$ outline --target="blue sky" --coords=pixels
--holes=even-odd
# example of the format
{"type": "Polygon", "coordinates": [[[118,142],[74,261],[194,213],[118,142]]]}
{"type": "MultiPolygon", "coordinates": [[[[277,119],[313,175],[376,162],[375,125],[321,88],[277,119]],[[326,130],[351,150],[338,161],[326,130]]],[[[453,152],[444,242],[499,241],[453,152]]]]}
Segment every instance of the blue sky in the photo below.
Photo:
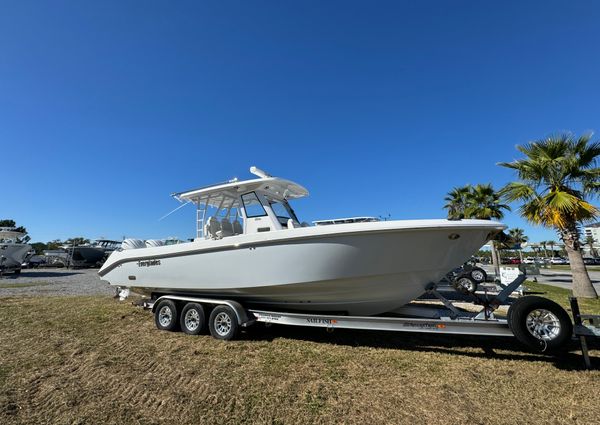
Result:
{"type": "MultiPolygon", "coordinates": [[[[358,215],[389,215],[396,219],[445,217],[443,196],[454,186],[490,182],[499,187],[512,179],[511,172],[494,164],[518,157],[514,146],[562,130],[578,133],[600,129],[600,3],[592,1],[485,2],[477,1],[370,2],[330,1],[241,1],[237,2],[165,1],[39,2],[3,2],[0,17],[0,141],[3,175],[0,215],[27,226],[34,241],[81,236],[96,238],[194,236],[194,211],[189,205],[161,222],[157,219],[179,205],[168,194],[234,177],[246,178],[251,164],[305,185],[312,194],[294,205],[302,220],[358,215]]],[[[530,226],[512,212],[503,220],[509,225],[523,227],[532,240],[557,238],[552,232],[530,226]]]]}

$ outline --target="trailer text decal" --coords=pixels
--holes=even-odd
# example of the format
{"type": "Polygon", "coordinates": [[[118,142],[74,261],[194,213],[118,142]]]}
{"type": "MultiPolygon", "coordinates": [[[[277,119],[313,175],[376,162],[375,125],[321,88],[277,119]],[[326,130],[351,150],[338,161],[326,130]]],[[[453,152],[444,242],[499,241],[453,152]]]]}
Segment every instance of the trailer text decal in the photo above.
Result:
{"type": "Polygon", "coordinates": [[[405,323],[404,322],[403,327],[411,328],[428,329],[438,329],[445,328],[445,325],[438,325],[430,323],[405,323]]]}
{"type": "Polygon", "coordinates": [[[157,266],[161,265],[161,264],[160,260],[156,259],[155,260],[151,260],[139,261],[137,263],[138,267],[146,267],[157,266]]]}
{"type": "Polygon", "coordinates": [[[308,318],[306,319],[308,323],[319,324],[325,324],[330,325],[337,324],[337,320],[333,319],[317,318],[308,318]]]}

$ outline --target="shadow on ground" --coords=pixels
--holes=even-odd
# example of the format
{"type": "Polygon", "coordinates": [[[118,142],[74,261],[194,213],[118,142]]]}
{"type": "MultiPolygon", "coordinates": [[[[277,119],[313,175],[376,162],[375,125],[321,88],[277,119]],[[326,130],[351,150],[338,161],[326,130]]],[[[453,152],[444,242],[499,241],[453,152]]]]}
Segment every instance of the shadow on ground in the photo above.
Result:
{"type": "MultiPolygon", "coordinates": [[[[546,281],[551,282],[555,282],[572,283],[572,279],[571,275],[563,274],[542,274],[541,277],[546,281]]],[[[596,279],[591,279],[592,284],[593,283],[600,283],[600,280],[596,279]]]]}
{"type": "MultiPolygon", "coordinates": [[[[419,352],[432,352],[456,355],[458,361],[462,358],[473,358],[528,361],[549,363],[560,369],[565,370],[579,371],[585,369],[578,341],[573,340],[561,352],[550,354],[530,352],[514,338],[506,337],[476,337],[465,335],[445,335],[402,332],[379,332],[356,330],[336,329],[332,333],[320,328],[304,328],[272,325],[266,326],[260,324],[249,328],[242,338],[248,340],[272,341],[279,338],[288,338],[320,343],[324,343],[347,346],[358,346],[387,349],[395,349],[419,352]]],[[[588,346],[590,350],[600,350],[600,341],[588,340],[588,346]]],[[[600,369],[600,357],[591,357],[593,369],[600,369]]]]}

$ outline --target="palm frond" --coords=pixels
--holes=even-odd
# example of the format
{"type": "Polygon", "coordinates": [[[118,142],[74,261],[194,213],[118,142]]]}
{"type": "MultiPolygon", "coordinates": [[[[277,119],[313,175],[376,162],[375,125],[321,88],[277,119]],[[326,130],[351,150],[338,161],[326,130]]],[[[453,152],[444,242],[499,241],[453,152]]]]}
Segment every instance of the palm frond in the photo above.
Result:
{"type": "Polygon", "coordinates": [[[600,154],[600,141],[591,142],[592,134],[585,134],[575,138],[571,133],[561,133],[516,147],[526,157],[507,163],[502,161],[499,165],[515,170],[520,181],[507,184],[499,193],[506,202],[522,202],[519,211],[523,217],[534,223],[559,229],[575,228],[579,222],[593,219],[599,215],[599,210],[587,201],[587,197],[600,195],[600,168],[596,168],[600,154]]]}
{"type": "Polygon", "coordinates": [[[499,194],[502,198],[508,202],[523,201],[528,201],[536,197],[536,192],[534,188],[527,184],[522,182],[511,182],[501,189],[500,188],[499,194]]]}
{"type": "Polygon", "coordinates": [[[547,222],[546,211],[543,203],[540,198],[535,198],[530,201],[525,203],[519,207],[519,211],[521,215],[527,220],[537,225],[542,225],[548,227],[552,226],[547,222]]]}

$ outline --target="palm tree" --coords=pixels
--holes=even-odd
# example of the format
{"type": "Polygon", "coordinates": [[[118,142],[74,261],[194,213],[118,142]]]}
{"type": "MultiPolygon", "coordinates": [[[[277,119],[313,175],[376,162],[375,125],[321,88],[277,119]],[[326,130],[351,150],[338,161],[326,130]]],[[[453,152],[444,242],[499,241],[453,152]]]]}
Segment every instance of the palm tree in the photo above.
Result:
{"type": "MultiPolygon", "coordinates": [[[[508,205],[501,203],[500,194],[493,189],[491,184],[478,184],[473,187],[469,196],[465,213],[465,218],[471,218],[491,220],[492,219],[501,219],[505,216],[503,210],[511,210],[508,205]]],[[[492,240],[490,244],[495,274],[498,278],[500,275],[500,257],[496,241],[492,240]]]]}
{"type": "Polygon", "coordinates": [[[590,249],[590,255],[595,258],[597,257],[597,253],[594,247],[594,245],[597,241],[594,239],[592,235],[587,235],[584,242],[584,245],[588,245],[590,249]]]}
{"type": "MultiPolygon", "coordinates": [[[[467,185],[463,187],[454,188],[445,199],[448,203],[444,206],[448,211],[448,218],[453,219],[470,218],[490,220],[503,218],[504,214],[503,210],[510,210],[509,206],[501,203],[500,195],[494,190],[491,184],[478,184],[475,186],[467,185]]],[[[491,241],[491,254],[496,276],[500,275],[499,267],[500,261],[495,241],[491,241]]]]}
{"type": "Polygon", "coordinates": [[[90,243],[90,240],[82,237],[73,237],[75,238],[70,238],[65,241],[65,244],[72,246],[76,246],[88,244],[90,243]]]}
{"type": "Polygon", "coordinates": [[[448,203],[443,207],[448,210],[448,219],[453,220],[458,220],[464,218],[464,213],[470,192],[471,193],[472,186],[467,185],[462,187],[456,187],[450,191],[444,199],[448,203]]]}
{"type": "Polygon", "coordinates": [[[538,258],[542,256],[542,248],[540,243],[535,243],[537,244],[531,244],[531,246],[534,252],[534,257],[536,257],[538,258]]]}
{"type": "Polygon", "coordinates": [[[551,241],[547,241],[547,243],[550,247],[551,253],[551,257],[554,257],[555,255],[554,246],[557,245],[557,242],[550,240],[551,241]]]}
{"type": "Polygon", "coordinates": [[[498,164],[516,170],[519,181],[510,183],[502,189],[503,198],[510,202],[521,201],[520,214],[532,223],[555,229],[564,244],[571,266],[573,281],[573,292],[576,297],[596,298],[597,294],[591,282],[583,261],[579,228],[581,223],[592,220],[600,214],[599,210],[587,200],[591,197],[596,197],[600,192],[600,168],[596,167],[597,158],[600,154],[600,142],[590,142],[592,135],[584,135],[576,139],[571,134],[561,134],[516,147],[526,157],[509,163],[498,164]]]}
{"type": "Polygon", "coordinates": [[[524,235],[524,230],[520,228],[511,228],[508,233],[510,240],[511,243],[515,245],[519,245],[523,243],[528,241],[528,237],[524,235]]]}
{"type": "MultiPolygon", "coordinates": [[[[564,244],[560,244],[562,245],[559,245],[559,250],[560,256],[561,258],[568,257],[568,253],[567,252],[566,247],[564,244]]],[[[583,250],[581,250],[581,253],[583,257],[583,250]]]]}
{"type": "Polygon", "coordinates": [[[509,206],[501,203],[500,194],[494,190],[491,184],[478,184],[472,188],[471,191],[467,198],[467,203],[464,213],[466,218],[487,219],[485,220],[497,219],[501,219],[505,216],[503,210],[510,210],[509,206]]]}
{"type": "Polygon", "coordinates": [[[547,258],[547,246],[548,242],[546,241],[541,241],[540,244],[544,251],[544,258],[547,258]]]}
{"type": "Polygon", "coordinates": [[[22,233],[28,233],[25,227],[21,226],[16,227],[16,223],[14,220],[10,219],[0,219],[0,227],[6,227],[13,228],[14,231],[22,233]]]}
{"type": "Polygon", "coordinates": [[[524,230],[520,228],[514,228],[509,230],[508,234],[510,243],[512,245],[517,246],[516,250],[518,250],[521,261],[523,260],[522,255],[522,251],[521,244],[528,241],[528,237],[524,235],[524,230]]]}

